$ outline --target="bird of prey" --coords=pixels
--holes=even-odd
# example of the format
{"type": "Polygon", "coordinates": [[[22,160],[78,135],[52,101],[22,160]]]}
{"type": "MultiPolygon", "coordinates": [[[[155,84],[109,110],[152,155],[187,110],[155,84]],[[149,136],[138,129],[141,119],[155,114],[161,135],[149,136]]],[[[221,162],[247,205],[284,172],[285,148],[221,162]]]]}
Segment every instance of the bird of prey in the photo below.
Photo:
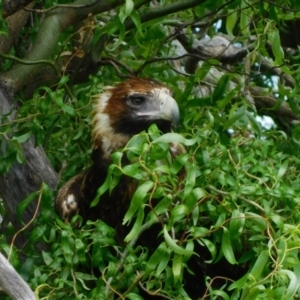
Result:
{"type": "MultiPolygon", "coordinates": [[[[92,166],[72,178],[62,186],[57,195],[55,202],[55,210],[66,223],[76,214],[82,215],[84,221],[101,219],[116,230],[118,237],[124,238],[122,222],[124,216],[129,207],[131,199],[137,187],[137,181],[124,175],[112,193],[104,193],[96,207],[90,207],[91,202],[96,198],[98,188],[105,182],[109,166],[112,162],[111,153],[115,150],[125,146],[132,136],[148,129],[150,125],[155,124],[164,133],[170,132],[179,120],[179,109],[170,89],[153,79],[131,78],[112,87],[106,87],[103,93],[97,96],[92,121],[92,166]]],[[[182,147],[174,143],[170,148],[171,153],[174,158],[182,152],[182,147]]]]}

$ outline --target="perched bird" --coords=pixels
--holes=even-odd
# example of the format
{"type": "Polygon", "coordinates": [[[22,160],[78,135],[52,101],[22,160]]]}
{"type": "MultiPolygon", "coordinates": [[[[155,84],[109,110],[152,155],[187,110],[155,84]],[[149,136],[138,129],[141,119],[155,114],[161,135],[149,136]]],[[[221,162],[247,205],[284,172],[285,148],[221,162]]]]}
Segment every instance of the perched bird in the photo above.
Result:
{"type": "MultiPolygon", "coordinates": [[[[123,219],[129,207],[130,202],[138,184],[136,180],[123,175],[118,185],[111,193],[107,192],[102,195],[100,200],[96,206],[91,208],[90,205],[97,195],[97,191],[104,182],[107,176],[109,167],[112,162],[111,155],[114,150],[125,146],[132,136],[148,129],[150,125],[155,124],[164,133],[169,133],[179,120],[179,111],[177,103],[173,98],[171,90],[164,85],[152,79],[131,78],[112,87],[107,87],[101,95],[97,96],[92,124],[92,166],[72,178],[62,186],[57,195],[55,202],[55,210],[66,223],[76,214],[82,215],[83,221],[100,219],[115,229],[117,242],[122,245],[129,229],[122,224],[123,219]]],[[[206,268],[205,259],[211,258],[209,252],[205,247],[195,245],[194,251],[199,255],[193,255],[188,263],[189,272],[184,270],[184,288],[191,299],[199,299],[206,289],[204,277],[209,275],[212,279],[218,275],[219,268],[225,272],[229,269],[227,264],[219,263],[217,267],[206,268]]],[[[144,236],[139,237],[139,244],[148,248],[150,252],[158,246],[157,236],[161,230],[160,223],[147,230],[144,236]]],[[[183,152],[183,147],[175,143],[170,145],[170,152],[174,158],[183,152]]],[[[146,294],[144,299],[148,299],[146,294]]]]}
{"type": "MultiPolygon", "coordinates": [[[[93,165],[81,173],[70,179],[58,192],[55,202],[55,209],[64,221],[69,222],[75,214],[81,215],[84,221],[100,219],[116,229],[117,235],[121,241],[125,236],[124,227],[121,222],[129,206],[131,198],[137,187],[137,182],[129,177],[123,176],[118,186],[113,190],[111,194],[107,193],[101,196],[101,200],[96,207],[91,208],[90,204],[96,197],[98,188],[104,183],[109,166],[112,162],[110,155],[115,150],[125,146],[132,136],[148,129],[150,125],[156,124],[163,133],[170,132],[179,121],[179,108],[172,96],[172,92],[164,85],[154,80],[137,78],[132,78],[113,87],[107,87],[101,95],[97,96],[92,124],[92,155],[93,165]]],[[[173,156],[177,156],[182,150],[174,144],[170,149],[173,156]]]]}

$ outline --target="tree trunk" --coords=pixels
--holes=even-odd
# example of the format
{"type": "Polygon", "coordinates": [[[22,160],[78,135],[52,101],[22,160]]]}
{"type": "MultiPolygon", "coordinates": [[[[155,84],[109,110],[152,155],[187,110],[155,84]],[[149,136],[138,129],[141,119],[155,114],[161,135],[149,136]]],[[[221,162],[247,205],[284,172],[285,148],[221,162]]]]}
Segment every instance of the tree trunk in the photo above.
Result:
{"type": "MultiPolygon", "coordinates": [[[[24,156],[26,160],[23,164],[16,162],[12,165],[8,172],[0,176],[0,194],[10,222],[17,228],[19,228],[21,224],[17,219],[16,209],[19,203],[23,200],[30,194],[40,189],[43,182],[45,182],[50,188],[55,189],[58,182],[58,177],[56,173],[53,169],[42,147],[34,147],[34,138],[30,138],[28,141],[23,143],[22,145],[24,156]]],[[[15,111],[10,101],[12,97],[7,87],[0,83],[0,123],[1,125],[2,115],[11,113],[8,117],[10,121],[14,118],[15,111]]],[[[35,203],[33,203],[24,211],[22,221],[27,224],[32,217],[36,207],[35,203]]],[[[0,156],[4,156],[6,145],[5,139],[1,139],[0,156]]]]}

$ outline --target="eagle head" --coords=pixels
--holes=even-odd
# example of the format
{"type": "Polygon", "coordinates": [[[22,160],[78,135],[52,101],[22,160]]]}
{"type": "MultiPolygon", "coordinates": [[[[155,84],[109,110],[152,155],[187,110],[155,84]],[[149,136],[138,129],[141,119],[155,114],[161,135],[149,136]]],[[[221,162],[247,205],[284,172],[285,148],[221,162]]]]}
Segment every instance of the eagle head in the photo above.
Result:
{"type": "Polygon", "coordinates": [[[173,98],[170,89],[164,85],[152,79],[132,78],[111,87],[106,87],[101,95],[97,95],[93,121],[93,129],[92,133],[93,139],[93,150],[99,152],[107,158],[113,150],[124,146],[132,136],[146,129],[151,125],[155,123],[161,131],[165,133],[171,131],[172,127],[176,126],[179,120],[179,109],[177,103],[173,98]]]}

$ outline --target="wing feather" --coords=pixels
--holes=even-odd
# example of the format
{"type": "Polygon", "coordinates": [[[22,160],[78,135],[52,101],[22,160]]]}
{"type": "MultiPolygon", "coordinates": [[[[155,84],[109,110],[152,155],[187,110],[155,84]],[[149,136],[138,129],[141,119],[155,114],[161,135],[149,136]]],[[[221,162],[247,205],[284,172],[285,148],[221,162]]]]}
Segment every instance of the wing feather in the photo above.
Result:
{"type": "Polygon", "coordinates": [[[60,216],[65,222],[69,223],[71,219],[75,214],[79,214],[80,209],[80,204],[84,199],[84,195],[82,191],[82,184],[87,173],[87,171],[84,171],[71,178],[70,180],[66,182],[58,192],[55,201],[55,209],[60,216]]]}

